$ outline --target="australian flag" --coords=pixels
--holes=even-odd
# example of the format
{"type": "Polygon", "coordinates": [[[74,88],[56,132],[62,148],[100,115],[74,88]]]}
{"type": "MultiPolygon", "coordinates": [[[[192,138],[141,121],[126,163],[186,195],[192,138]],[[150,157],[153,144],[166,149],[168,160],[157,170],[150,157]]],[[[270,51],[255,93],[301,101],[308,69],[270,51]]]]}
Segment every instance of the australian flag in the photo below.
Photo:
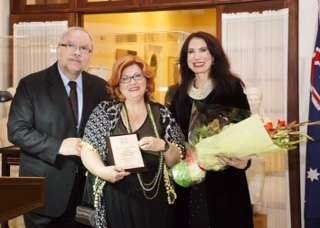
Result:
{"type": "MultiPolygon", "coordinates": [[[[320,139],[320,126],[308,126],[308,135],[315,139],[315,142],[309,141],[307,145],[306,160],[306,166],[305,189],[305,228],[320,228],[320,139]]],[[[312,59],[311,74],[311,89],[310,93],[309,114],[309,121],[316,121],[320,120],[320,28],[318,22],[318,28],[316,41],[314,55],[312,59]]]]}

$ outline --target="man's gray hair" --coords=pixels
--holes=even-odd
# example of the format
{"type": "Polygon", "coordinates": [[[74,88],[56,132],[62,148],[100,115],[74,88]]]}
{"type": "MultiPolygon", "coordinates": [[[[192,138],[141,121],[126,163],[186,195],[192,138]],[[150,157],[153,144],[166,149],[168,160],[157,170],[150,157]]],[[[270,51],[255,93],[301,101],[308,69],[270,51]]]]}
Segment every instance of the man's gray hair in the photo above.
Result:
{"type": "Polygon", "coordinates": [[[91,44],[92,48],[91,46],[92,50],[94,45],[93,39],[91,35],[87,30],[82,27],[81,27],[73,26],[75,27],[70,27],[64,32],[63,33],[61,36],[60,41],[59,39],[59,44],[63,42],[65,38],[70,32],[75,31],[81,31],[87,34],[88,35],[91,42],[91,44]]]}

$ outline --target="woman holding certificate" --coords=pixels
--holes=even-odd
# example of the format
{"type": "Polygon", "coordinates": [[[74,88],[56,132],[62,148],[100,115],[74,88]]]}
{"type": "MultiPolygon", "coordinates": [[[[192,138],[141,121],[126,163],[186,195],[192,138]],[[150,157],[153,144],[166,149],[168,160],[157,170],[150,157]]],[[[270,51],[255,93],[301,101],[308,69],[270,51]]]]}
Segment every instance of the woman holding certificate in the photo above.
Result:
{"type": "Polygon", "coordinates": [[[118,60],[114,65],[109,84],[114,100],[101,102],[92,113],[86,127],[82,144],[81,158],[88,171],[97,177],[93,186],[94,196],[94,204],[96,211],[96,227],[120,228],[163,228],[170,227],[172,222],[172,205],[177,197],[172,184],[172,180],[168,173],[168,168],[178,162],[183,155],[184,151],[183,143],[184,139],[182,132],[168,109],[152,100],[152,94],[154,90],[154,77],[146,63],[136,56],[129,55],[118,60]]]}
{"type": "MultiPolygon", "coordinates": [[[[219,120],[219,124],[223,124],[223,122],[236,122],[246,117],[239,116],[231,117],[235,110],[241,110],[249,116],[249,105],[246,96],[243,91],[243,82],[231,72],[229,63],[220,43],[216,38],[209,34],[204,32],[197,32],[189,35],[183,45],[180,54],[181,83],[177,91],[173,97],[170,109],[190,142],[192,135],[195,130],[197,121],[210,122],[213,118],[219,120]]],[[[177,187],[178,199],[175,205],[175,217],[174,227],[195,228],[253,228],[252,213],[248,188],[245,171],[250,165],[250,161],[246,159],[241,159],[219,156],[219,163],[226,167],[222,170],[217,171],[207,170],[204,182],[194,185],[187,189],[177,187]]]]}

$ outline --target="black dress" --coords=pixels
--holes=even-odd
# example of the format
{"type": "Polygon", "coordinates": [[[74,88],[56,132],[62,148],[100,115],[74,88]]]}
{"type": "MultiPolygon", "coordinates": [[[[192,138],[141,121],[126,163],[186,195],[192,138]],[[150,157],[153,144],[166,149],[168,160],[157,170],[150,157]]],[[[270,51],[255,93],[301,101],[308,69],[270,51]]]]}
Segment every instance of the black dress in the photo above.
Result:
{"type": "MultiPolygon", "coordinates": [[[[170,227],[172,220],[172,206],[168,203],[175,199],[172,193],[171,185],[172,181],[170,177],[164,179],[168,182],[164,183],[163,171],[158,172],[159,162],[159,156],[152,154],[147,151],[142,151],[143,159],[148,170],[141,174],[143,183],[149,183],[155,176],[156,172],[160,174],[158,181],[159,185],[159,190],[156,186],[146,197],[139,182],[136,174],[131,174],[122,180],[115,183],[110,183],[98,177],[89,174],[91,182],[86,189],[86,194],[89,195],[88,200],[88,204],[94,204],[95,208],[95,228],[165,228],[170,227]],[[156,196],[151,200],[145,199],[152,196],[156,196]],[[168,187],[168,194],[164,186],[168,187]],[[156,195],[153,190],[158,191],[156,195]]],[[[121,118],[123,107],[123,103],[115,100],[110,101],[103,101],[93,111],[87,123],[82,141],[84,145],[88,150],[92,150],[98,154],[106,165],[111,165],[110,155],[105,139],[111,135],[126,134],[128,133],[121,118]]],[[[157,130],[160,137],[170,143],[174,143],[178,145],[182,152],[184,151],[184,137],[182,132],[176,121],[172,116],[171,112],[165,107],[157,103],[149,102],[152,112],[157,130]]],[[[149,115],[141,126],[136,132],[140,140],[144,136],[157,136],[149,115]]]]}
{"type": "MultiPolygon", "coordinates": [[[[227,167],[224,171],[207,171],[206,177],[205,181],[200,184],[187,188],[176,186],[176,190],[178,195],[178,199],[175,205],[174,214],[174,227],[211,228],[253,228],[253,218],[248,187],[245,171],[231,167],[227,167]]],[[[199,109],[204,109],[209,105],[215,104],[244,109],[249,109],[249,105],[240,83],[234,91],[222,96],[216,95],[214,89],[204,100],[194,100],[189,96],[183,101],[183,105],[179,104],[178,99],[180,90],[178,90],[174,97],[170,108],[186,137],[188,132],[192,103],[199,109]]]]}
{"type": "MultiPolygon", "coordinates": [[[[166,228],[171,226],[172,222],[172,206],[169,205],[167,201],[167,196],[164,185],[162,172],[160,178],[160,183],[157,196],[151,200],[147,200],[140,185],[136,174],[133,173],[118,182],[113,184],[107,183],[104,189],[104,194],[108,228],[166,228]]],[[[143,153],[143,159],[148,170],[147,172],[142,173],[142,178],[145,183],[149,183],[155,175],[158,169],[159,161],[159,156],[144,152],[143,153]]],[[[152,136],[156,137],[153,130],[152,123],[148,116],[143,124],[135,133],[137,133],[139,139],[145,136],[152,136]]],[[[113,130],[112,135],[126,134],[128,133],[122,121],[120,119],[115,129],[113,130]]]]}

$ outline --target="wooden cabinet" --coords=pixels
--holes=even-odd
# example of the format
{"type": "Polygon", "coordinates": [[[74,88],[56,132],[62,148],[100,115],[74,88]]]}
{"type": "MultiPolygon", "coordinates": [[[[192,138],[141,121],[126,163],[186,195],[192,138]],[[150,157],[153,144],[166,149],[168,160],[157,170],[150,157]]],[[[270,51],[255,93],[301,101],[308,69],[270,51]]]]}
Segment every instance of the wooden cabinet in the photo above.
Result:
{"type": "Polygon", "coordinates": [[[68,3],[68,0],[25,0],[25,5],[50,5],[54,4],[55,5],[60,4],[64,4],[68,3]]]}
{"type": "Polygon", "coordinates": [[[214,0],[144,0],[143,2],[143,6],[146,7],[150,8],[162,6],[162,7],[165,6],[175,8],[183,6],[197,6],[201,5],[204,6],[209,5],[213,5],[214,0]]]}
{"type": "Polygon", "coordinates": [[[69,11],[75,7],[75,0],[10,0],[11,13],[17,13],[36,12],[40,12],[47,11],[45,12],[62,11],[69,11]]]}
{"type": "Polygon", "coordinates": [[[35,209],[39,208],[44,205],[44,185],[45,179],[37,177],[16,177],[18,178],[10,177],[0,177],[0,219],[1,227],[6,228],[8,227],[7,220],[8,220],[35,209]]]}
{"type": "Polygon", "coordinates": [[[254,228],[267,228],[267,215],[265,214],[254,214],[254,228]]]}
{"type": "Polygon", "coordinates": [[[49,12],[72,12],[76,13],[97,12],[104,12],[124,10],[129,10],[133,8],[137,9],[140,4],[141,0],[10,0],[11,13],[24,13],[49,12]]]}
{"type": "MultiPolygon", "coordinates": [[[[267,1],[269,0],[10,0],[11,4],[11,13],[24,13],[57,12],[65,12],[82,14],[89,13],[100,13],[134,11],[170,9],[185,8],[191,8],[212,7],[225,4],[226,5],[237,3],[260,2],[274,2],[278,0],[267,1]]],[[[283,0],[279,2],[286,1],[283,0]]]]}
{"type": "Polygon", "coordinates": [[[123,6],[127,6],[138,5],[140,1],[138,0],[79,0],[81,1],[77,1],[76,6],[80,8],[87,8],[104,7],[123,6]]]}
{"type": "Polygon", "coordinates": [[[222,4],[229,4],[242,3],[257,2],[261,1],[260,2],[266,1],[264,0],[213,0],[213,1],[215,5],[222,4]]]}
{"type": "Polygon", "coordinates": [[[141,0],[78,0],[77,2],[76,0],[75,10],[79,12],[86,12],[84,13],[91,12],[103,12],[128,11],[140,9],[139,8],[141,0]]]}
{"type": "Polygon", "coordinates": [[[35,14],[14,14],[10,16],[10,24],[13,25],[14,23],[23,22],[42,21],[68,21],[69,26],[75,26],[77,23],[77,18],[76,14],[72,13],[59,13],[61,14],[53,13],[39,13],[35,14]]]}

